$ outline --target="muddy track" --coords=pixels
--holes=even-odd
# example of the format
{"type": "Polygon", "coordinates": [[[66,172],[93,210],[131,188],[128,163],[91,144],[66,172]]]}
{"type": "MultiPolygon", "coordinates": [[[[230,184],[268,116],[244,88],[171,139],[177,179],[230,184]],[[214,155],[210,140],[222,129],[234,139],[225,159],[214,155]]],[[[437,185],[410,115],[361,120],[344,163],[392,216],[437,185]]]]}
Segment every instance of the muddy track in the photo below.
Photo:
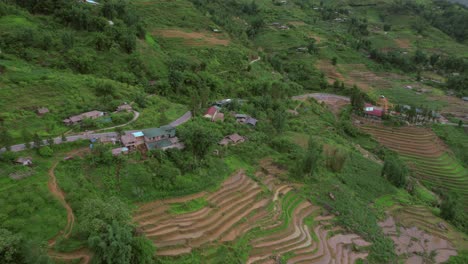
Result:
{"type": "MultiPolygon", "coordinates": [[[[66,209],[67,215],[67,223],[63,230],[62,230],[53,238],[48,241],[49,250],[48,254],[52,259],[67,260],[81,259],[81,264],[85,264],[89,263],[92,256],[91,252],[86,249],[81,249],[73,252],[65,253],[57,252],[51,248],[56,244],[56,240],[60,235],[65,238],[69,238],[72,232],[74,225],[75,219],[74,215],[73,210],[70,205],[66,201],[65,194],[58,185],[57,180],[55,174],[55,170],[60,161],[59,159],[53,163],[52,167],[48,170],[49,177],[48,184],[48,188],[50,192],[62,205],[66,209]]],[[[88,150],[86,148],[72,151],[66,154],[66,156],[75,156],[80,155],[88,150]]]]}
{"type": "Polygon", "coordinates": [[[67,253],[61,253],[51,250],[48,251],[48,254],[51,258],[63,261],[69,261],[80,260],[79,264],[86,264],[90,263],[92,257],[92,253],[89,250],[85,249],[80,249],[78,250],[73,252],[67,253]]]}

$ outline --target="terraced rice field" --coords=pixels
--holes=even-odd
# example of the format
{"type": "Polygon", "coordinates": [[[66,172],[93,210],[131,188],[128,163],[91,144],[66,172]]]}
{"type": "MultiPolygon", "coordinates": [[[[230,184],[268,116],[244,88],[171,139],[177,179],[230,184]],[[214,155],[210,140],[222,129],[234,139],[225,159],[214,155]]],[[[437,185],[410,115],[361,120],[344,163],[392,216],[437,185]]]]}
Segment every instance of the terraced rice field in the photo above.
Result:
{"type": "Polygon", "coordinates": [[[196,249],[201,250],[205,263],[215,263],[216,251],[204,250],[221,243],[235,242],[239,238],[247,239],[252,247],[245,263],[274,263],[281,258],[289,263],[353,263],[358,259],[365,259],[368,254],[364,251],[370,244],[357,235],[353,234],[345,234],[341,228],[332,225],[333,215],[321,215],[322,209],[303,198],[296,189],[297,186],[282,183],[273,175],[280,170],[270,164],[266,163],[263,169],[255,175],[256,181],[250,178],[242,171],[238,172],[225,181],[219,190],[213,193],[202,193],[188,197],[176,199],[158,201],[143,205],[139,209],[134,218],[148,238],[152,239],[158,249],[156,254],[164,256],[175,256],[189,253],[196,249]],[[183,214],[170,214],[169,209],[171,204],[189,201],[203,196],[209,205],[196,211],[183,214]],[[356,248],[363,249],[358,252],[353,250],[356,248]]]}
{"type": "Polygon", "coordinates": [[[390,215],[387,219],[379,224],[382,228],[385,234],[389,236],[395,243],[397,254],[404,258],[406,263],[442,263],[448,260],[450,256],[457,255],[457,249],[465,249],[467,246],[466,238],[447,223],[433,215],[427,208],[420,206],[410,206],[402,207],[398,206],[391,209],[389,213],[390,215]]]}
{"type": "Polygon", "coordinates": [[[430,130],[418,127],[412,127],[392,128],[380,126],[372,126],[366,125],[361,127],[364,131],[369,133],[378,141],[385,146],[399,153],[421,182],[430,187],[434,187],[443,190],[450,190],[459,193],[464,204],[465,209],[468,209],[468,174],[467,170],[448,154],[448,151],[443,142],[430,130]]]}

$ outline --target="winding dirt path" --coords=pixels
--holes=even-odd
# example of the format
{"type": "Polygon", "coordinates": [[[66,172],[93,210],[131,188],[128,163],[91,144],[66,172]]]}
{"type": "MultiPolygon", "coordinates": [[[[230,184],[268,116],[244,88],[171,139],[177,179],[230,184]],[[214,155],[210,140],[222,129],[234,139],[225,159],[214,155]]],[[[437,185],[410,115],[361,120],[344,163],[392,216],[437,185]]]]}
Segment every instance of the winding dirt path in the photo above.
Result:
{"type": "MultiPolygon", "coordinates": [[[[88,249],[84,248],[71,252],[65,253],[57,252],[51,248],[56,244],[57,239],[61,234],[65,238],[69,238],[72,232],[74,226],[75,218],[72,207],[66,202],[65,193],[59,188],[55,174],[55,170],[57,166],[61,160],[56,160],[48,171],[49,177],[48,184],[48,188],[51,193],[62,205],[66,209],[67,215],[67,223],[63,230],[61,230],[58,234],[48,241],[48,246],[52,249],[49,249],[48,254],[51,258],[63,260],[68,260],[81,259],[81,264],[86,264],[90,262],[92,254],[88,249]]],[[[89,150],[86,148],[70,151],[66,156],[78,156],[84,153],[89,150]]]]}
{"type": "Polygon", "coordinates": [[[62,234],[64,238],[69,238],[72,229],[74,224],[74,216],[73,211],[69,204],[65,200],[65,195],[58,185],[57,182],[54,171],[59,162],[60,161],[56,161],[48,171],[49,176],[48,187],[49,190],[54,197],[59,200],[59,201],[66,210],[67,212],[67,223],[63,230],[62,230],[53,238],[48,243],[50,247],[54,246],[56,242],[57,237],[62,234]]]}
{"type": "Polygon", "coordinates": [[[49,250],[48,253],[49,256],[54,259],[57,259],[65,261],[69,261],[79,259],[81,259],[80,264],[86,264],[90,263],[92,257],[92,253],[87,249],[86,248],[82,248],[73,252],[65,253],[60,253],[53,250],[49,250]]]}

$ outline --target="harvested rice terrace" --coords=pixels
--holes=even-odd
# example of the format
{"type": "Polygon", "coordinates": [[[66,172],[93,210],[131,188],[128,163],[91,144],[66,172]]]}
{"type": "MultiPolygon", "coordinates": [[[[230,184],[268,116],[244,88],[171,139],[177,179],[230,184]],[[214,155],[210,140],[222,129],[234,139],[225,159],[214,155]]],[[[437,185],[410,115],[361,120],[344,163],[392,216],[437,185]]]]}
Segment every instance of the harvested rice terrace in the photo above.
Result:
{"type": "Polygon", "coordinates": [[[390,215],[387,219],[379,224],[382,228],[385,234],[391,238],[394,242],[396,247],[396,252],[405,263],[444,263],[452,256],[457,254],[457,250],[463,250],[467,246],[465,236],[456,231],[453,227],[441,219],[436,217],[426,208],[422,206],[395,206],[389,210],[390,215]],[[430,252],[431,257],[428,257],[430,252]]]}
{"type": "Polygon", "coordinates": [[[370,134],[383,145],[399,153],[419,180],[429,187],[440,188],[438,189],[456,191],[460,195],[466,209],[468,209],[468,171],[446,152],[447,150],[445,146],[441,141],[432,131],[422,128],[409,127],[395,128],[387,128],[380,126],[363,126],[361,129],[370,134]]]}
{"type": "Polygon", "coordinates": [[[333,215],[321,215],[322,209],[306,200],[296,191],[294,186],[281,183],[274,175],[274,170],[271,166],[272,174],[266,169],[256,174],[257,181],[252,180],[241,171],[233,175],[223,183],[220,189],[213,193],[203,193],[177,199],[156,201],[141,206],[135,215],[134,219],[148,238],[152,240],[158,249],[156,254],[161,256],[172,257],[190,253],[195,249],[201,251],[205,263],[216,263],[216,251],[212,250],[218,243],[235,242],[239,239],[249,242],[251,248],[246,263],[274,263],[280,256],[289,263],[328,263],[332,261],[339,263],[353,263],[358,259],[364,259],[368,256],[364,249],[371,245],[356,234],[344,234],[342,229],[333,225],[333,215]],[[171,205],[175,203],[184,203],[204,196],[208,206],[191,212],[180,214],[174,214],[170,212],[171,205]],[[355,252],[356,247],[361,250],[355,252]]]}

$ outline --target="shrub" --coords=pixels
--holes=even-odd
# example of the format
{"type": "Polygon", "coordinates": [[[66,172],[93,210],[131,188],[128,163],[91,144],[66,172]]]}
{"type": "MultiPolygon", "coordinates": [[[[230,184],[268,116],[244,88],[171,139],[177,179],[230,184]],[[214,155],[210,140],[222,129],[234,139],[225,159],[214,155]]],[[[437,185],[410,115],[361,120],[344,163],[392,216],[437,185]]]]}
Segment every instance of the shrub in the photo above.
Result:
{"type": "Polygon", "coordinates": [[[395,155],[387,155],[385,158],[384,166],[382,170],[382,176],[384,176],[394,185],[399,188],[404,187],[407,185],[408,170],[405,164],[395,155]]]}
{"type": "Polygon", "coordinates": [[[327,168],[331,171],[336,173],[341,171],[344,166],[347,159],[347,154],[344,150],[329,146],[331,147],[325,148],[326,164],[327,168]]]}
{"type": "Polygon", "coordinates": [[[39,149],[39,155],[43,157],[49,157],[53,156],[53,152],[54,153],[51,147],[49,146],[44,146],[39,149]]]}

